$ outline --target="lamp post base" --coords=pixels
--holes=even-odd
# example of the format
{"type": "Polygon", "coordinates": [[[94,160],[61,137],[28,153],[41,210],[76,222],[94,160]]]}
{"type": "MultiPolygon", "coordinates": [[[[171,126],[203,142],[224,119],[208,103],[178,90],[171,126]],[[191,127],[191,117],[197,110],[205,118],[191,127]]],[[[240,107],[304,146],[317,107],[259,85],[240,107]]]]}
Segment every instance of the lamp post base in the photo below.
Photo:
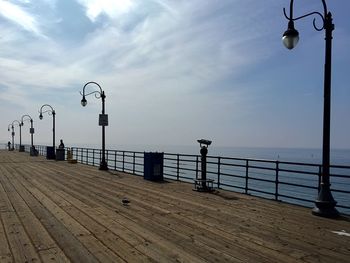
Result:
{"type": "Polygon", "coordinates": [[[321,185],[318,197],[316,201],[315,202],[315,206],[312,211],[312,214],[318,216],[330,218],[335,218],[339,216],[339,213],[335,207],[336,203],[337,203],[334,199],[330,190],[330,185],[328,184],[322,184],[321,182],[321,185]]]}
{"type": "Polygon", "coordinates": [[[106,162],[101,162],[100,165],[99,170],[108,170],[108,166],[106,162]]]}

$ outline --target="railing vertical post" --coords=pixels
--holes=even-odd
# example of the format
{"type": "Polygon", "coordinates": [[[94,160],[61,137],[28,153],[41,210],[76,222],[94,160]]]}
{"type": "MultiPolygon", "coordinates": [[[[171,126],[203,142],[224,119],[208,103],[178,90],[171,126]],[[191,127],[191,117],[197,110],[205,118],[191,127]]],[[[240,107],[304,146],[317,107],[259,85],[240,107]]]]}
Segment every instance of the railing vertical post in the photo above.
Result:
{"type": "Polygon", "coordinates": [[[105,160],[106,166],[108,169],[109,155],[109,150],[105,150],[106,155],[105,153],[105,160]]]}
{"type": "Polygon", "coordinates": [[[125,151],[121,152],[123,153],[122,158],[122,170],[124,173],[125,163],[125,151]]]}
{"type": "Polygon", "coordinates": [[[318,193],[320,191],[321,181],[322,167],[323,166],[319,165],[318,178],[318,193]]]}
{"type": "Polygon", "coordinates": [[[180,166],[179,168],[180,164],[180,161],[179,154],[177,154],[177,179],[179,182],[179,172],[180,166]]]}
{"type": "Polygon", "coordinates": [[[101,165],[102,157],[102,151],[103,150],[99,149],[99,159],[101,165]]]}
{"type": "Polygon", "coordinates": [[[89,154],[89,150],[87,147],[86,152],[86,162],[89,166],[89,157],[88,159],[89,154]]]}
{"type": "Polygon", "coordinates": [[[95,149],[93,149],[92,152],[92,163],[94,167],[95,165],[95,149]]]}
{"type": "Polygon", "coordinates": [[[248,187],[249,171],[249,160],[246,160],[246,169],[245,184],[245,194],[248,194],[248,187]]]}
{"type": "Polygon", "coordinates": [[[133,174],[135,174],[135,152],[133,152],[133,174]]]}
{"type": "Polygon", "coordinates": [[[115,156],[114,161],[114,170],[117,170],[117,151],[115,151],[114,158],[115,156]]]}
{"type": "Polygon", "coordinates": [[[275,181],[275,200],[278,201],[279,191],[279,162],[277,159],[276,164],[276,172],[275,176],[276,174],[275,181]]]}
{"type": "Polygon", "coordinates": [[[220,188],[220,184],[221,170],[221,157],[218,157],[218,161],[217,166],[218,164],[217,177],[217,187],[220,188]]]}
{"type": "Polygon", "coordinates": [[[197,155],[196,158],[196,179],[198,179],[198,175],[199,171],[198,166],[199,168],[199,159],[197,155]]]}
{"type": "Polygon", "coordinates": [[[80,155],[80,162],[83,163],[83,148],[81,148],[80,155]]]}

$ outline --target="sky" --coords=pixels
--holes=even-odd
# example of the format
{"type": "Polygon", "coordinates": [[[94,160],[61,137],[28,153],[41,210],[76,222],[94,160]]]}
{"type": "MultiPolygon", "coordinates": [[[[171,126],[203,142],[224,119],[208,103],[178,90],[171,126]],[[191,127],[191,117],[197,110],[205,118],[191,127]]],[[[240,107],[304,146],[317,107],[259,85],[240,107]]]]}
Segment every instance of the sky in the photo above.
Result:
{"type": "MultiPolygon", "coordinates": [[[[127,147],[133,145],[194,145],[199,138],[211,139],[216,146],[241,147],[269,147],[322,148],[324,33],[313,29],[312,16],[295,22],[295,26],[301,35],[296,49],[286,50],[281,41],[282,34],[287,28],[287,21],[283,14],[283,7],[289,8],[289,0],[104,0],[0,0],[0,142],[6,142],[12,138],[7,126],[27,113],[33,117],[35,130],[34,144],[52,144],[52,117],[46,113],[40,121],[38,111],[43,104],[49,104],[56,110],[56,146],[62,138],[66,145],[101,145],[101,129],[98,125],[98,116],[101,112],[101,100],[91,95],[86,97],[88,102],[86,108],[80,105],[82,86],[90,81],[98,82],[106,95],[106,112],[109,117],[109,125],[106,129],[107,148],[127,147]]],[[[350,89],[349,85],[350,53],[350,24],[349,20],[350,0],[328,1],[328,8],[333,14],[335,29],[333,33],[331,141],[331,147],[350,149],[350,89]]],[[[318,0],[294,1],[294,15],[299,16],[314,11],[323,12],[322,2],[318,0]]],[[[30,144],[29,123],[25,122],[22,128],[22,142],[30,144]]],[[[86,91],[91,92],[99,88],[95,85],[87,85],[86,91]]],[[[19,144],[19,128],[15,127],[15,141],[19,144]]],[[[317,26],[322,22],[315,16],[317,26]]]]}

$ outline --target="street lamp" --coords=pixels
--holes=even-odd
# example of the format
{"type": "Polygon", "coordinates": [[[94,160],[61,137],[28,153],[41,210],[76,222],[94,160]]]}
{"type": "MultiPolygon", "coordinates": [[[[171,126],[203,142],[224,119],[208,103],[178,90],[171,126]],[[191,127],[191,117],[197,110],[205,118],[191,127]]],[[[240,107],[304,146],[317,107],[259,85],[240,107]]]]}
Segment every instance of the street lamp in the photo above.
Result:
{"type": "Polygon", "coordinates": [[[102,160],[101,160],[99,169],[102,170],[108,170],[108,167],[105,156],[105,126],[108,126],[108,116],[105,112],[105,94],[101,87],[98,83],[92,81],[87,83],[83,86],[83,91],[79,93],[82,95],[81,105],[84,107],[87,105],[86,95],[87,96],[94,94],[97,99],[101,98],[102,102],[102,114],[99,115],[99,126],[102,126],[102,160]],[[94,85],[98,86],[99,90],[90,92],[90,93],[85,94],[85,87],[91,84],[95,84],[94,85]]]}
{"type": "Polygon", "coordinates": [[[14,129],[14,125],[17,123],[20,129],[20,149],[21,147],[21,124],[18,120],[14,120],[12,123],[8,125],[8,131],[10,131],[10,128],[9,128],[11,124],[12,133],[11,132],[12,138],[12,150],[14,150],[14,138],[15,134],[14,129]]]}
{"type": "Polygon", "coordinates": [[[339,214],[335,207],[336,203],[332,195],[330,188],[330,122],[331,100],[331,70],[332,36],[332,31],[334,30],[334,26],[331,12],[327,12],[327,6],[325,0],[321,0],[323,5],[324,13],[316,12],[312,12],[296,18],[293,18],[293,4],[294,0],[291,0],[290,5],[290,15],[287,16],[285,8],[283,9],[285,17],[289,20],[287,32],[286,30],[283,36],[282,40],[287,49],[293,49],[299,41],[299,33],[294,27],[294,21],[313,15],[321,17],[323,23],[321,27],[316,26],[315,17],[313,21],[313,25],[316,30],[319,31],[325,30],[325,57],[324,80],[324,102],[323,125],[323,145],[322,168],[320,188],[317,199],[315,202],[315,206],[311,212],[315,215],[329,217],[337,217],[339,214]]]}
{"type": "Polygon", "coordinates": [[[15,133],[14,132],[14,128],[13,124],[9,124],[8,126],[8,130],[10,133],[10,126],[12,130],[11,134],[12,140],[12,147],[8,149],[12,151],[13,149],[14,151],[14,137],[15,133]]]}
{"type": "Polygon", "coordinates": [[[56,115],[55,111],[52,106],[48,104],[43,104],[45,105],[42,105],[39,111],[40,115],[39,114],[39,119],[42,120],[43,118],[43,113],[48,113],[48,115],[52,115],[53,119],[53,151],[53,155],[55,155],[55,115],[56,115]],[[45,108],[49,108],[44,111],[42,110],[45,108]]]}
{"type": "Polygon", "coordinates": [[[30,116],[26,114],[27,115],[23,115],[21,118],[21,123],[22,127],[24,125],[24,121],[29,120],[31,124],[31,127],[29,131],[30,131],[31,137],[31,147],[33,147],[33,136],[34,132],[33,123],[33,119],[30,117],[32,116],[30,116]]]}

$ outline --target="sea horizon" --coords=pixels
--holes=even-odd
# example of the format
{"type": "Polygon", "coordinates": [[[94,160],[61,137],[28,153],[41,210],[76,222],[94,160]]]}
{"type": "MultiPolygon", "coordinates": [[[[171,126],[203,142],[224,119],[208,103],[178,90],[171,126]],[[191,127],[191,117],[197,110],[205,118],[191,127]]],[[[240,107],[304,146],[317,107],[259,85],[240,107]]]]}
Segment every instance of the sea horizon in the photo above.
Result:
{"type": "MultiPolygon", "coordinates": [[[[208,148],[208,156],[237,158],[254,159],[259,159],[277,161],[304,162],[309,163],[322,164],[322,148],[292,147],[255,147],[249,146],[245,147],[241,146],[233,147],[235,146],[220,146],[210,145],[208,148]]],[[[187,145],[144,145],[122,144],[106,144],[106,149],[111,150],[146,152],[164,152],[168,153],[198,155],[200,150],[199,144],[187,145]]],[[[330,153],[331,165],[345,165],[350,166],[350,149],[342,148],[333,148],[330,153]]],[[[76,147],[101,149],[101,144],[75,143],[66,143],[66,147],[76,147]]],[[[50,144],[34,143],[38,145],[52,145],[50,144]]],[[[28,144],[27,142],[23,142],[23,144],[28,144]]],[[[3,146],[7,143],[3,142],[3,146]]]]}

